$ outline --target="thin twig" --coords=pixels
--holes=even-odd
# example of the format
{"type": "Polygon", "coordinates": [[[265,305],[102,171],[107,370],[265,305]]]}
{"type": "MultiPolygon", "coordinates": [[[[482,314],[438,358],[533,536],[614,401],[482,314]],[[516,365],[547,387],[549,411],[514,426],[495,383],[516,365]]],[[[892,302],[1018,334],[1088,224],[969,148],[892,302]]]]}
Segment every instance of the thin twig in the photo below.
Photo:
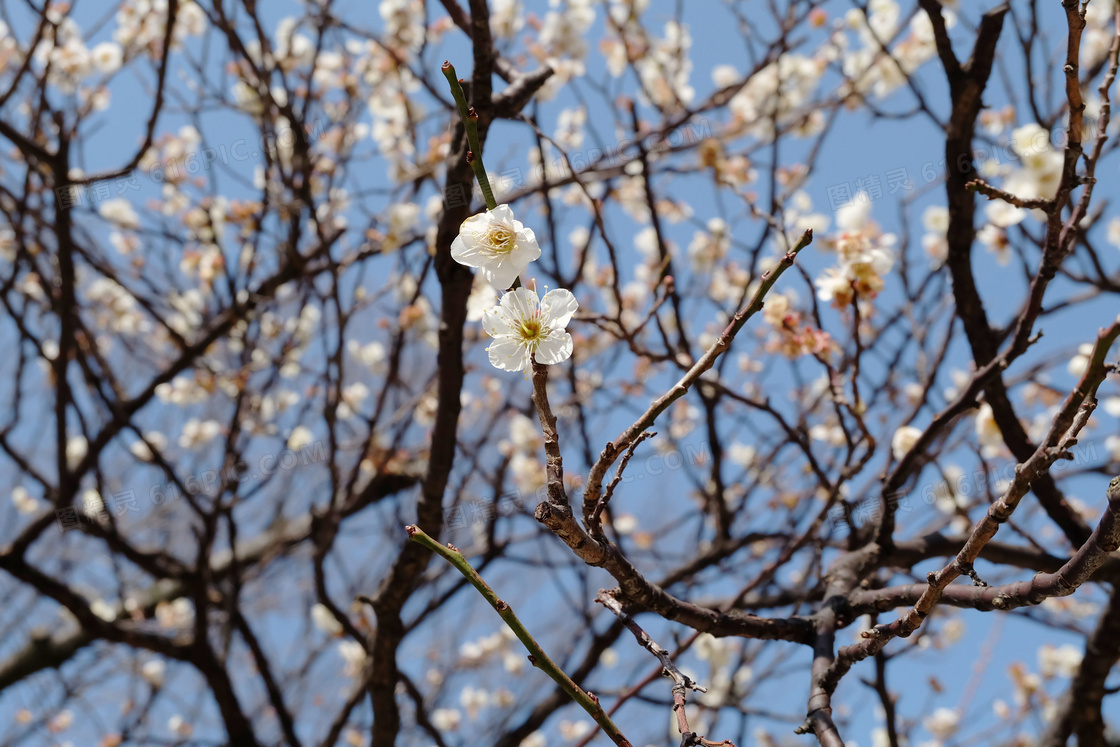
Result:
{"type": "Polygon", "coordinates": [[[613,495],[614,490],[621,481],[625,468],[639,445],[644,441],[656,435],[656,432],[644,431],[635,441],[630,444],[617,469],[615,477],[607,487],[588,520],[588,528],[592,535],[601,535],[601,515],[613,495]]]}
{"type": "Polygon", "coordinates": [[[502,600],[474,569],[458,549],[452,545],[443,546],[413,524],[405,528],[410,540],[438,554],[454,566],[482,595],[498,613],[500,617],[529,651],[531,663],[547,674],[577,703],[588,713],[617,746],[624,747],[634,747],[607,715],[596,696],[582,689],[557,665],[551,660],[514,613],[510,605],[502,600]]]}
{"type": "Polygon", "coordinates": [[[484,196],[487,208],[491,210],[497,207],[497,203],[494,197],[482,159],[482,151],[478,135],[478,116],[473,107],[469,106],[454,67],[449,61],[445,61],[441,68],[448,81],[450,89],[455,100],[468,137],[468,146],[467,161],[471,165],[484,196]]]}
{"type": "Polygon", "coordinates": [[[613,593],[601,589],[595,600],[614,613],[635,637],[640,645],[656,657],[663,667],[663,674],[675,681],[672,690],[674,703],[673,708],[676,717],[678,729],[682,736],[681,747],[736,747],[730,740],[715,742],[691,731],[687,719],[685,707],[687,690],[706,692],[706,688],[700,686],[680,671],[671,659],[668,651],[656,643],[636,622],[631,616],[624,611],[621,603],[613,593]]]}
{"type": "Polygon", "coordinates": [[[618,456],[675,401],[684,395],[697,380],[714,365],[717,358],[729,349],[732,341],[748,320],[763,308],[764,298],[780,276],[792,265],[797,254],[812,241],[813,232],[808,228],[797,242],[773,267],[762,276],[761,282],[751,301],[737,312],[718,339],[669,391],[653,402],[642,416],[616,439],[608,443],[590,471],[583,498],[583,509],[585,521],[589,518],[599,499],[603,479],[608,469],[618,456]]]}
{"type": "MultiPolygon", "coordinates": [[[[1069,449],[1076,444],[1078,435],[1087,423],[1096,404],[1095,392],[1113,366],[1105,363],[1105,357],[1110,347],[1120,334],[1120,317],[1109,328],[1101,329],[1085,370],[1077,386],[1067,398],[1045,438],[1029,460],[1017,466],[1014,477],[1002,496],[975,525],[967,541],[953,560],[940,570],[929,574],[925,591],[908,613],[889,624],[879,625],[863,633],[863,640],[842,649],[819,683],[826,692],[831,692],[853,664],[881,651],[889,641],[897,637],[908,637],[922,625],[950,583],[962,575],[969,574],[977,557],[1003,524],[1007,522],[1034,481],[1047,472],[1056,460],[1069,458],[1069,449]]],[[[997,608],[1010,607],[1008,600],[989,587],[985,591],[998,599],[997,608]]],[[[1083,546],[1076,557],[1080,557],[1095,540],[1095,532],[1092,541],[1083,546]]]]}

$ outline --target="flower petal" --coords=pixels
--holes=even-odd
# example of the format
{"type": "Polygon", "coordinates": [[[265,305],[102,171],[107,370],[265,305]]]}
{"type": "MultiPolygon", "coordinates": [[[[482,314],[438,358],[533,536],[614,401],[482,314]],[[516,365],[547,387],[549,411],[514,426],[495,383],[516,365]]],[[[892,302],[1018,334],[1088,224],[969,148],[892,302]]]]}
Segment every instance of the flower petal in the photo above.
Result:
{"type": "Polygon", "coordinates": [[[489,220],[495,222],[501,222],[510,225],[514,220],[514,215],[512,210],[508,204],[501,204],[492,209],[487,211],[489,215],[489,220]]]}
{"type": "Polygon", "coordinates": [[[491,221],[490,216],[486,213],[478,213],[464,220],[460,227],[460,234],[466,233],[473,237],[485,232],[491,221]]]}
{"type": "Polygon", "coordinates": [[[524,370],[528,361],[527,350],[525,346],[509,338],[495,338],[487,349],[489,354],[490,364],[499,369],[509,371],[520,371],[524,370]]]}
{"type": "Polygon", "coordinates": [[[480,266],[485,277],[492,286],[499,290],[507,290],[525,267],[519,267],[507,257],[496,262],[492,261],[480,266]]]}
{"type": "Polygon", "coordinates": [[[490,337],[508,337],[512,335],[514,331],[508,314],[504,308],[500,306],[495,306],[488,309],[484,312],[481,320],[483,329],[490,337]]]}
{"type": "Polygon", "coordinates": [[[505,293],[501,300],[501,305],[511,320],[521,321],[534,316],[538,310],[539,302],[536,292],[525,287],[521,287],[505,293]]]}
{"type": "Polygon", "coordinates": [[[451,248],[451,257],[458,263],[470,267],[479,267],[481,258],[475,247],[464,239],[463,234],[459,234],[453,241],[451,248]]]}
{"type": "Polygon", "coordinates": [[[526,264],[539,258],[542,253],[534,232],[531,228],[521,227],[516,230],[516,248],[514,254],[523,255],[527,257],[526,264]]]}
{"type": "Polygon", "coordinates": [[[541,315],[543,324],[555,330],[561,330],[565,328],[578,308],[578,303],[572,293],[565,289],[555,289],[546,293],[540,302],[541,315]]]}
{"type": "Polygon", "coordinates": [[[553,331],[548,338],[541,341],[535,354],[535,358],[538,363],[552,365],[566,360],[571,356],[573,348],[573,341],[571,335],[562,331],[553,331]]]}

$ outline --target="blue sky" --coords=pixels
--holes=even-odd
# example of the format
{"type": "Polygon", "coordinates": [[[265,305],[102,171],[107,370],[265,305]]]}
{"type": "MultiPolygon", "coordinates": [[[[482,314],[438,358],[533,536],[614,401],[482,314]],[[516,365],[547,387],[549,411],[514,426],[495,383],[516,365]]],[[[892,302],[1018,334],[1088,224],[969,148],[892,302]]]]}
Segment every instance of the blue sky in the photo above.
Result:
{"type": "MultiPolygon", "coordinates": [[[[962,707],[969,727],[964,739],[993,725],[991,702],[996,696],[1011,701],[1007,667],[1017,660],[1036,670],[1035,649],[1044,642],[1080,644],[1080,638],[1033,622],[1036,610],[1002,616],[973,612],[957,613],[967,632],[959,644],[945,650],[908,650],[891,686],[902,694],[898,709],[902,718],[919,719],[939,706],[962,707]]],[[[927,205],[945,204],[940,178],[943,137],[921,114],[902,121],[883,121],[859,110],[840,114],[807,189],[817,212],[830,213],[829,189],[877,175],[886,191],[889,173],[905,169],[915,188],[905,192],[912,257],[922,270],[920,215],[927,205]]],[[[492,586],[509,599],[531,629],[563,652],[569,623],[554,613],[561,599],[589,605],[599,631],[609,619],[590,602],[599,586],[613,586],[611,578],[595,570],[559,574],[549,583],[526,589],[521,562],[498,563],[486,575],[492,586]]],[[[131,154],[149,110],[151,75],[144,67],[138,75],[128,70],[114,78],[110,110],[89,123],[101,128],[87,140],[83,164],[88,173],[117,165],[131,154]]],[[[685,5],[683,17],[693,36],[691,81],[700,100],[714,89],[710,72],[715,65],[750,66],[738,29],[721,3],[703,0],[685,5]]],[[[254,124],[241,114],[211,113],[200,128],[207,145],[228,150],[210,172],[227,196],[251,193],[232,176],[250,177],[259,150],[254,124]]],[[[632,482],[614,498],[616,511],[667,517],[696,513],[672,498],[689,487],[685,470],[654,474],[650,469],[652,448],[645,448],[634,461],[655,479],[632,482]]],[[[1041,321],[1048,336],[1016,365],[1020,371],[1058,351],[1072,351],[1117,313],[1114,300],[1100,299],[1041,321]]],[[[1015,262],[1005,267],[978,245],[973,262],[991,318],[1004,322],[1018,307],[1027,283],[1015,262]]],[[[449,649],[497,629],[499,620],[468,590],[431,623],[449,649]]],[[[783,673],[750,699],[751,708],[797,713],[807,693],[809,652],[798,649],[781,665],[783,673]]],[[[873,692],[857,681],[871,670],[865,662],[843,682],[837,701],[852,712],[845,733],[863,747],[876,720],[873,692]]],[[[496,123],[485,154],[490,171],[529,167],[530,137],[521,123],[496,123]]],[[[622,688],[650,669],[650,661],[625,635],[614,647],[625,655],[619,667],[599,671],[585,686],[600,693],[622,688]]],[[[692,220],[668,227],[669,237],[684,248],[695,230],[720,211],[709,186],[701,178],[682,176],[681,185],[695,184],[692,220]]],[[[348,530],[338,562],[345,565],[345,548],[407,521],[410,508],[378,507],[348,530]]],[[[621,723],[639,724],[634,741],[661,736],[670,716],[665,707],[633,702],[622,711],[621,723]]],[[[595,145],[592,129],[609,145],[618,141],[613,120],[601,98],[576,84],[589,108],[587,146],[595,145]]],[[[918,74],[919,86],[937,114],[947,114],[947,92],[939,65],[932,61],[918,74]]],[[[470,71],[470,52],[457,31],[424,58],[434,69],[447,56],[464,76],[470,71]]],[[[423,680],[433,632],[410,637],[402,654],[403,666],[416,681],[423,680]]],[[[279,651],[296,645],[304,636],[306,620],[278,615],[267,628],[279,651]]],[[[351,175],[350,189],[388,190],[383,163],[368,143],[368,169],[351,175]]],[[[926,473],[915,488],[912,512],[903,513],[901,531],[930,525],[935,511],[920,500],[920,487],[941,478],[926,473]]],[[[888,231],[903,232],[898,194],[875,199],[871,216],[888,231]]],[[[628,236],[638,229],[619,209],[608,212],[626,267],[638,257],[628,236]]],[[[594,424],[598,432],[617,434],[645,404],[644,400],[625,403],[594,424]]],[[[378,28],[380,21],[371,3],[339,2],[336,13],[356,24],[378,28]]],[[[646,615],[641,621],[664,646],[688,631],[646,615]]],[[[1097,474],[1068,483],[1074,494],[1086,501],[1098,500],[1104,484],[1097,474]]],[[[556,100],[538,106],[547,130],[563,108],[576,104],[575,94],[564,90],[556,100]]],[[[1115,200],[1114,158],[1103,163],[1095,201],[1115,200]]],[[[745,580],[730,574],[703,587],[708,596],[735,593],[745,580]]],[[[653,1],[646,15],[656,29],[674,14],[677,3],[653,1]]],[[[798,260],[813,276],[832,260],[812,245],[798,260]]],[[[172,102],[157,131],[169,133],[190,122],[172,102]]],[[[914,105],[910,92],[903,90],[878,103],[888,111],[907,111],[914,105]]],[[[1100,465],[1107,458],[1102,437],[1117,428],[1114,419],[1101,416],[1111,430],[1098,429],[1090,452],[1100,465]]],[[[505,536],[525,535],[536,528],[529,516],[522,516],[503,526],[505,536]]],[[[139,209],[160,186],[144,175],[138,192],[127,193],[139,209]]],[[[1021,65],[1006,26],[1001,46],[1008,71],[1021,65]]],[[[79,3],[74,15],[83,26],[102,16],[103,7],[79,3]]],[[[963,369],[969,359],[964,337],[951,349],[948,365],[963,369]]],[[[668,544],[697,535],[698,525],[686,521],[664,538],[668,544]]],[[[954,30],[958,56],[965,57],[973,30],[963,23],[954,30]]],[[[525,563],[545,557],[565,557],[566,550],[557,544],[535,548],[525,563]]],[[[793,727],[756,716],[745,729],[749,735],[757,723],[781,735],[793,727]]],[[[779,362],[767,376],[776,391],[790,380],[788,369],[779,362]]],[[[761,229],[748,220],[739,220],[743,243],[752,244],[761,229]]],[[[808,150],[808,143],[784,146],[782,161],[788,164],[808,150]]],[[[455,674],[453,682],[493,684],[473,670],[455,674]]],[[[187,710],[198,699],[187,674],[180,707],[187,710]]],[[[814,291],[792,273],[784,278],[803,299],[814,291]]],[[[1061,367],[1051,374],[1055,388],[1068,388],[1074,381],[1061,367]]],[[[594,47],[588,61],[589,77],[597,78],[604,66],[594,47]]],[[[583,717],[571,706],[548,723],[551,736],[561,720],[583,717]]],[[[278,2],[268,5],[268,14],[276,21],[296,5],[278,2]]],[[[584,222],[584,216],[570,210],[559,235],[584,222]]],[[[522,681],[533,694],[549,683],[532,673],[522,681]]],[[[190,73],[180,64],[171,72],[177,88],[190,79],[190,73]]],[[[824,6],[831,16],[840,16],[850,5],[835,1],[824,6]]],[[[565,454],[572,473],[584,466],[575,452],[565,454]]],[[[689,656],[683,662],[703,677],[705,665],[689,656]]],[[[0,696],[0,716],[13,706],[10,692],[0,696]]],[[[1048,298],[1060,298],[1069,288],[1059,279],[1048,298]]],[[[546,2],[525,2],[528,9],[544,16],[546,2]]],[[[969,472],[977,467],[962,449],[960,465],[969,472]]],[[[603,12],[600,8],[591,40],[601,37],[603,12]]],[[[405,612],[416,614],[428,598],[421,596],[405,612]]],[[[1056,29],[1065,23],[1056,7],[1050,11],[1056,29]]],[[[313,490],[315,477],[301,473],[300,480],[313,490]]],[[[15,693],[18,700],[36,691],[31,685],[15,693]]],[[[897,292],[889,284],[883,299],[889,304],[897,292]]],[[[887,651],[914,649],[906,642],[898,642],[887,651]]],[[[105,682],[107,702],[120,695],[105,682]]],[[[445,124],[442,116],[426,124],[432,130],[445,124]]],[[[995,97],[985,103],[995,108],[1008,102],[995,97]]],[[[918,578],[936,563],[914,568],[918,578]]],[[[767,664],[766,655],[752,667],[761,672],[767,664]]],[[[741,8],[749,16],[759,5],[748,3],[741,8]]],[[[681,444],[699,448],[695,434],[681,444]]],[[[825,324],[840,324],[833,309],[825,324]]],[[[854,634],[851,627],[840,636],[843,644],[854,634]]],[[[422,204],[432,192],[428,186],[417,201],[422,204]]],[[[994,462],[1001,469],[1010,458],[1004,455],[994,462]]],[[[974,22],[978,11],[970,8],[965,15],[974,22]]],[[[370,198],[376,210],[386,198],[370,198]]],[[[632,78],[620,88],[633,92],[632,78]]],[[[790,648],[767,649],[785,655],[790,648]]],[[[728,211],[741,217],[741,206],[728,211]]]]}

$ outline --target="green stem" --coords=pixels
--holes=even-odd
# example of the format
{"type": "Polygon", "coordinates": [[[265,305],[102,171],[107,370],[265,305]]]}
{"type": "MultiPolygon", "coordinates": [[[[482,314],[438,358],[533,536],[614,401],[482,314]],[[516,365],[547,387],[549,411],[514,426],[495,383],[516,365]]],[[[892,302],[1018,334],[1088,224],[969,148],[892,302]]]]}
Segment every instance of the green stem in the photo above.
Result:
{"type": "Polygon", "coordinates": [[[474,109],[468,105],[465,95],[454,68],[449,61],[445,61],[442,66],[442,71],[447,79],[453,96],[455,100],[468,137],[468,146],[467,161],[471,165],[484,196],[487,208],[490,211],[498,206],[494,197],[482,159],[482,150],[478,135],[478,116],[474,109]]]}
{"type": "Polygon", "coordinates": [[[458,569],[469,582],[481,593],[530,653],[530,661],[554,680],[566,694],[579,704],[595,721],[617,746],[632,747],[606,713],[594,695],[584,691],[552,661],[519,620],[508,603],[504,602],[478,574],[459,550],[452,545],[442,546],[414,524],[406,527],[410,540],[438,554],[458,569]]]}

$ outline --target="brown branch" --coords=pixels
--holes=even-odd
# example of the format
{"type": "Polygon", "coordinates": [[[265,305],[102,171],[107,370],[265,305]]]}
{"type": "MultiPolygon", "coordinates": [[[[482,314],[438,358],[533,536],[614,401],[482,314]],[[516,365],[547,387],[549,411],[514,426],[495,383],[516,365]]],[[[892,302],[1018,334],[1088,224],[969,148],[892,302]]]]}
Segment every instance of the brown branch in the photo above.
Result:
{"type": "Polygon", "coordinates": [[[1029,209],[1040,209],[1045,210],[1051,207],[1053,201],[1048,199],[1034,198],[1028,199],[1018,197],[994,186],[981,179],[975,179],[965,184],[965,189],[983,194],[991,200],[998,199],[1020,208],[1029,209]]]}
{"type": "MultiPolygon", "coordinates": [[[[1068,450],[1077,442],[1077,436],[1086,424],[1096,404],[1095,393],[1110,367],[1103,362],[1109,348],[1120,334],[1120,317],[1109,328],[1100,330],[1087,367],[1075,389],[1069,394],[1042,443],[1029,460],[1017,466],[1014,478],[1003,494],[975,526],[965,544],[953,561],[938,571],[929,574],[927,588],[908,613],[889,624],[877,626],[863,633],[863,640],[842,649],[821,680],[824,689],[830,693],[853,664],[877,653],[893,638],[910,636],[919,627],[942,596],[946,587],[959,576],[969,574],[980,552],[1010,517],[1036,478],[1046,472],[1055,460],[1069,458],[1068,450]]],[[[1064,569],[1071,566],[1080,572],[1084,564],[1097,561],[1095,554],[1090,561],[1082,558],[1102,531],[1100,526],[1064,569]]],[[[1059,570],[1055,575],[1058,589],[1064,590],[1070,582],[1069,571],[1059,570]]],[[[993,596],[993,604],[1002,609],[1004,603],[993,596]]],[[[1105,559],[1105,555],[1089,571],[1090,575],[1105,559]]],[[[1107,527],[1105,538],[1109,542],[1111,536],[1107,527]]],[[[1032,594],[1039,590],[1032,587],[1032,594]]]]}
{"type": "Polygon", "coordinates": [[[645,431],[629,445],[619,464],[614,478],[608,485],[603,495],[599,500],[594,510],[588,520],[588,528],[592,535],[601,537],[601,515],[607,506],[617,486],[621,481],[626,467],[638,446],[644,441],[655,436],[657,432],[645,431]]]}
{"type": "Polygon", "coordinates": [[[600,590],[595,600],[614,613],[634,636],[640,645],[656,657],[661,664],[663,674],[675,681],[672,690],[674,703],[673,708],[676,717],[678,729],[682,736],[681,747],[717,747],[722,744],[728,747],[736,747],[730,740],[715,742],[691,731],[688,724],[685,706],[687,689],[706,693],[706,688],[701,687],[678,669],[671,659],[668,651],[656,643],[637,623],[632,617],[625,612],[617,598],[608,590],[600,590]]]}
{"type": "Polygon", "coordinates": [[[671,389],[652,403],[643,415],[612,442],[608,443],[591,469],[583,497],[583,513],[586,521],[593,511],[598,501],[606,472],[613,463],[641,433],[653,424],[657,417],[674,402],[685,394],[698,379],[713,366],[717,358],[729,349],[735,337],[749,319],[761,309],[766,295],[784,271],[792,265],[797,254],[813,240],[812,229],[807,229],[799,240],[770,270],[763,274],[759,287],[750,302],[738,311],[718,339],[699,360],[695,362],[671,389]]]}
{"type": "Polygon", "coordinates": [[[1066,692],[1058,700],[1057,714],[1050,722],[1047,730],[1038,743],[1043,747],[1064,747],[1075,732],[1079,745],[1106,745],[1105,725],[1102,715],[1102,703],[1106,694],[1105,683],[1116,664],[1120,661],[1120,589],[1114,588],[1110,594],[1108,604],[1101,613],[1097,626],[1088,638],[1082,661],[1066,692]]]}
{"type": "MultiPolygon", "coordinates": [[[[169,0],[167,8],[166,28],[162,42],[161,59],[158,68],[156,89],[152,109],[145,128],[144,140],[134,155],[125,166],[113,170],[85,176],[68,181],[70,185],[81,185],[92,184],[100,181],[116,179],[129,174],[135,169],[151,146],[154,138],[156,125],[163,106],[168,67],[178,9],[178,0],[169,0]]],[[[56,187],[61,187],[68,182],[62,181],[56,187]]]]}
{"type": "MultiPolygon", "coordinates": [[[[467,300],[474,280],[470,270],[451,259],[451,246],[463,221],[469,216],[469,205],[452,204],[446,200],[437,230],[435,268],[440,285],[441,307],[437,361],[438,368],[437,405],[427,472],[417,504],[417,522],[438,538],[443,526],[442,504],[456,453],[459,418],[462,409],[461,392],[464,378],[463,347],[467,300]]],[[[370,688],[374,709],[374,744],[392,744],[396,739],[401,724],[395,693],[397,682],[396,650],[405,633],[400,613],[431,557],[430,552],[416,544],[407,543],[381,582],[372,606],[379,622],[371,647],[373,667],[370,688]]],[[[470,192],[472,170],[465,157],[465,145],[459,142],[449,157],[445,195],[454,187],[470,192]]],[[[480,112],[477,125],[479,141],[485,142],[490,117],[480,112]]]]}
{"type": "MultiPolygon", "coordinates": [[[[1008,6],[1004,4],[983,15],[969,63],[961,68],[939,48],[949,84],[953,107],[946,138],[946,191],[950,222],[946,237],[949,246],[946,264],[950,272],[958,315],[962,321],[977,369],[983,368],[997,356],[999,341],[989,322],[971,267],[971,255],[975,234],[975,198],[967,187],[975,178],[972,144],[976,120],[982,105],[982,96],[991,72],[996,46],[1008,6]]],[[[1042,297],[1064,255],[1057,249],[1060,220],[1053,222],[1065,195],[1059,187],[1058,195],[1051,206],[1047,245],[1038,274],[1032,282],[1028,303],[1016,321],[1017,327],[1007,354],[1008,363],[1019,357],[1032,339],[1033,326],[1042,308],[1042,297]]],[[[1001,375],[987,382],[984,392],[1005,442],[1016,459],[1026,461],[1035,450],[1010,401],[1001,375]]],[[[1089,526],[1070,508],[1050,475],[1042,474],[1033,487],[1042,506],[1074,546],[1080,545],[1089,535],[1089,526]]],[[[939,4],[934,0],[922,0],[927,12],[939,4]]]]}

